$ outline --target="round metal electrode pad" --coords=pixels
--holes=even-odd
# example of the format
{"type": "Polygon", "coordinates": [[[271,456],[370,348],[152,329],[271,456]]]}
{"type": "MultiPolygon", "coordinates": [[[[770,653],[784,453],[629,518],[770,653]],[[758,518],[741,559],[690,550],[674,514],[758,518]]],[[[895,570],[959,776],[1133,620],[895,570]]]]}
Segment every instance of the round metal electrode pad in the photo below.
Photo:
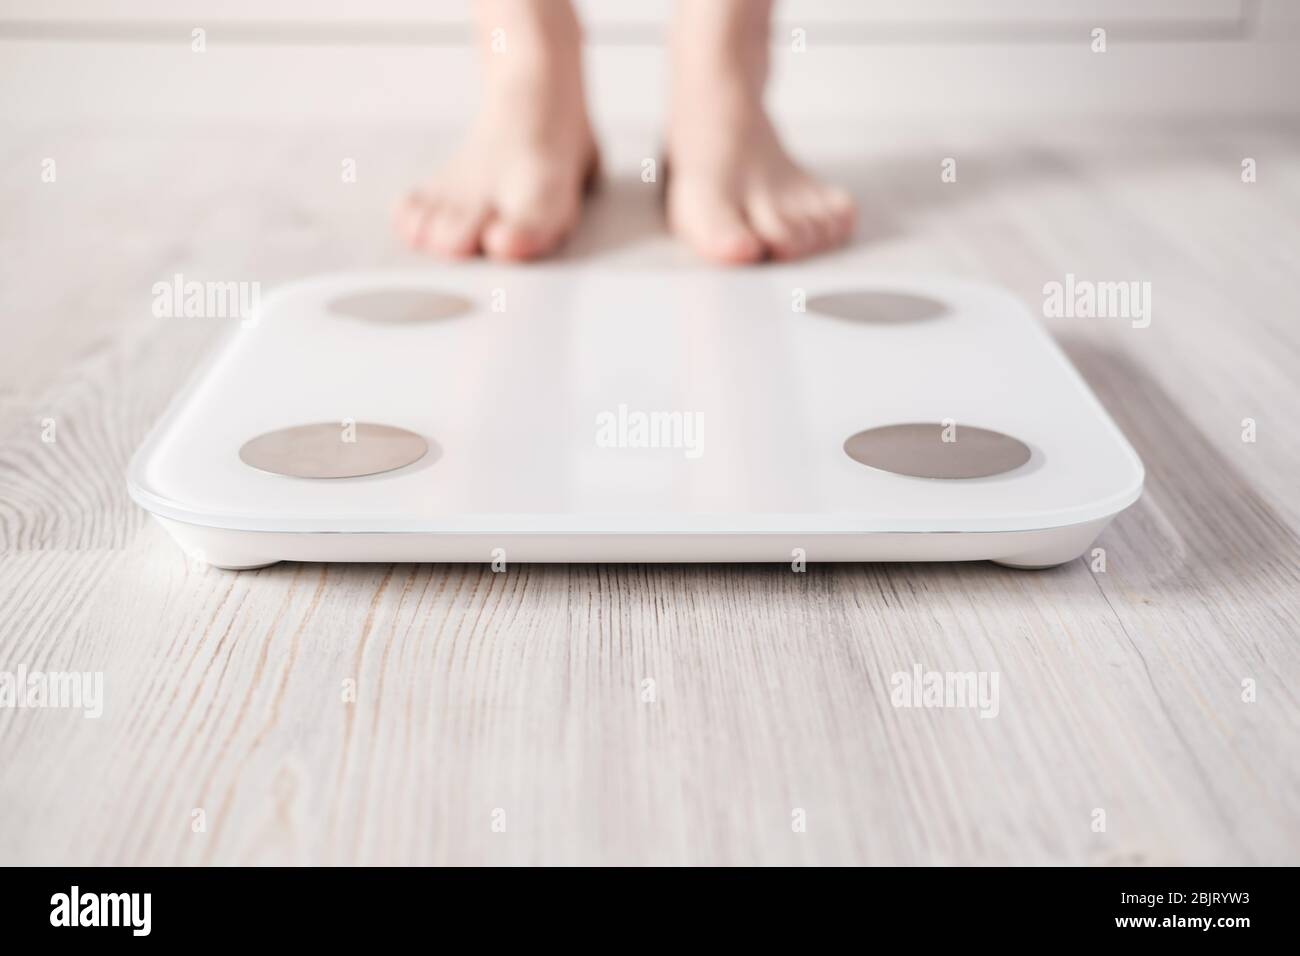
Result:
{"type": "Polygon", "coordinates": [[[357,477],[388,472],[416,462],[425,455],[429,447],[424,438],[405,429],[374,423],[336,423],[331,422],[295,426],[266,433],[249,440],[240,448],[239,456],[244,463],[259,470],[291,477],[321,479],[357,477]]]}
{"type": "Polygon", "coordinates": [[[869,324],[892,325],[931,320],[944,315],[948,308],[943,302],[924,296],[898,292],[861,290],[815,294],[806,301],[807,312],[838,319],[869,324]]]}
{"type": "Polygon", "coordinates": [[[843,446],[846,454],[859,463],[896,474],[914,477],[945,479],[981,478],[1006,473],[1026,463],[1032,457],[1030,448],[1017,439],[993,430],[958,424],[909,423],[890,425],[865,430],[848,437],[843,446]]]}
{"type": "Polygon", "coordinates": [[[414,289],[377,289],[346,295],[331,301],[328,307],[331,312],[354,319],[383,324],[409,324],[453,318],[471,312],[474,303],[464,296],[454,293],[414,289]]]}

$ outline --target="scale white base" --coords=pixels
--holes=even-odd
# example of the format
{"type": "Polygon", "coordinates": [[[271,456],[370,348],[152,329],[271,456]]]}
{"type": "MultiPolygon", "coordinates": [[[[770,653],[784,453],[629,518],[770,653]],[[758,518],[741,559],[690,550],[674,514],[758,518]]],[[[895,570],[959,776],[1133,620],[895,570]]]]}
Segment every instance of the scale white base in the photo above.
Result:
{"type": "Polygon", "coordinates": [[[736,535],[692,535],[492,536],[407,533],[291,533],[234,531],[190,524],[155,516],[187,553],[214,566],[229,570],[247,570],[285,561],[328,562],[492,562],[494,548],[513,562],[538,563],[793,562],[797,556],[808,562],[853,561],[888,562],[990,560],[1015,568],[1036,569],[1056,566],[1081,556],[1108,522],[1103,520],[1060,528],[1001,533],[880,533],[810,536],[736,535]]]}
{"type": "Polygon", "coordinates": [[[399,562],[759,562],[992,560],[1015,567],[1049,567],[1083,556],[1106,524],[1140,495],[1144,474],[1138,457],[1048,335],[1018,302],[999,290],[950,280],[851,277],[827,268],[786,266],[744,271],[607,272],[560,266],[508,270],[478,265],[416,274],[343,275],[295,283],[267,298],[255,321],[239,327],[163,418],[131,462],[128,488],[190,554],[219,568],[244,569],[282,561],[399,562]],[[259,470],[240,460],[240,447],[261,433],[316,422],[387,424],[422,435],[431,451],[411,465],[362,478],[298,478],[259,470]],[[968,425],[1004,432],[1029,447],[1029,461],[1011,471],[979,478],[919,478],[868,467],[845,454],[844,441],[865,428],[930,421],[959,446],[968,425]],[[640,448],[637,431],[601,432],[613,418],[656,412],[696,417],[694,444],[640,448]],[[464,315],[397,322],[392,300],[450,293],[473,303],[464,315]],[[842,292],[860,296],[868,315],[853,319],[819,314],[816,304],[842,292]],[[338,307],[373,292],[388,303],[368,320],[363,309],[338,307]]]}

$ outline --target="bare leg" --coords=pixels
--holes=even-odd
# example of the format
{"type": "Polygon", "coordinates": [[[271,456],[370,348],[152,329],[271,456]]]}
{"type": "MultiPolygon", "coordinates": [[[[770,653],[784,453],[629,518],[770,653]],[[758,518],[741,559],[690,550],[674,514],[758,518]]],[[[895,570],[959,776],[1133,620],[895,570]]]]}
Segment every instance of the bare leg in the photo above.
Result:
{"type": "Polygon", "coordinates": [[[668,151],[670,165],[666,206],[671,227],[704,257],[726,263],[751,262],[767,256],[784,260],[801,257],[844,243],[853,229],[854,205],[844,190],[824,183],[802,170],[785,151],[761,102],[768,69],[768,34],[772,0],[678,0],[673,30],[672,93],[668,151]]]}
{"type": "Polygon", "coordinates": [[[398,232],[412,248],[443,257],[462,257],[482,253],[498,259],[532,259],[554,251],[577,223],[585,183],[595,169],[596,151],[583,96],[580,25],[568,0],[477,0],[476,15],[484,67],[483,105],[470,135],[452,160],[400,204],[395,218],[398,232]]]}

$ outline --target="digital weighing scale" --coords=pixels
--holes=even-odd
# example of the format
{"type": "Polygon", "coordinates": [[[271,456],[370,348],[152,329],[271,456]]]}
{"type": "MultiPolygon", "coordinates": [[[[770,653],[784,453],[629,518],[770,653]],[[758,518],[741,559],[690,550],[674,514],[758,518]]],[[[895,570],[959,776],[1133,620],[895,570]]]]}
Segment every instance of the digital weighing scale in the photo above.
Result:
{"type": "Polygon", "coordinates": [[[286,561],[616,562],[993,561],[1016,567],[1054,566],[1085,554],[1104,525],[1140,496],[1144,472],[1137,455],[1047,333],[1017,300],[995,288],[935,278],[861,278],[823,267],[614,272],[558,266],[506,269],[481,264],[408,274],[352,274],[317,278],[283,287],[265,299],[254,320],[234,324],[226,342],[153,430],[129,467],[129,491],[188,552],[217,567],[239,569],[286,561]]]}

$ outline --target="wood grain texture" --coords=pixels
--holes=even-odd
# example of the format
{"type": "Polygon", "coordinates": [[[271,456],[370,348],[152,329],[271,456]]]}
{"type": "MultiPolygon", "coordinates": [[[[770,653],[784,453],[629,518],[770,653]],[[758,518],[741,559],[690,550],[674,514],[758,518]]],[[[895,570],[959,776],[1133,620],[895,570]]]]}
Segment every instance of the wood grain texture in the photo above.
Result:
{"type": "MultiPolygon", "coordinates": [[[[209,322],[152,318],[149,287],[173,275],[264,282],[335,269],[411,265],[386,234],[388,205],[452,140],[393,128],[20,127],[0,145],[0,669],[104,671],[106,712],[96,721],[65,710],[0,710],[0,863],[875,863],[1300,863],[1299,467],[1300,345],[1300,130],[1277,124],[1085,125],[1047,129],[803,129],[790,138],[824,170],[850,183],[863,205],[858,244],[834,258],[847,270],[947,272],[1002,283],[1037,309],[1044,283],[1065,276],[1153,282],[1153,324],[1142,330],[1118,320],[1045,319],[1145,459],[1146,495],[1104,534],[1105,573],[1082,562],[1035,574],[982,565],[684,566],[353,566],[283,565],[238,575],[192,565],[126,497],[122,475],[130,454],[217,333],[209,322]],[[918,663],[928,670],[997,672],[1000,713],[892,707],[889,677],[918,663]],[[1241,157],[1258,159],[1259,182],[1240,182],[1241,157]],[[340,183],[341,157],[357,159],[358,183],[340,183]],[[958,183],[939,182],[941,159],[958,159],[958,183]],[[58,182],[40,182],[40,159],[58,158],[58,182]],[[1246,417],[1257,420],[1258,441],[1240,440],[1246,417]],[[41,441],[42,419],[56,420],[57,441],[41,441]],[[1106,810],[1106,832],[1091,829],[1095,808],[1106,810]],[[793,810],[806,811],[806,833],[792,830],[793,810]]],[[[565,256],[589,266],[692,263],[661,231],[656,195],[637,178],[640,157],[658,153],[645,131],[613,131],[608,183],[565,256]]]]}

